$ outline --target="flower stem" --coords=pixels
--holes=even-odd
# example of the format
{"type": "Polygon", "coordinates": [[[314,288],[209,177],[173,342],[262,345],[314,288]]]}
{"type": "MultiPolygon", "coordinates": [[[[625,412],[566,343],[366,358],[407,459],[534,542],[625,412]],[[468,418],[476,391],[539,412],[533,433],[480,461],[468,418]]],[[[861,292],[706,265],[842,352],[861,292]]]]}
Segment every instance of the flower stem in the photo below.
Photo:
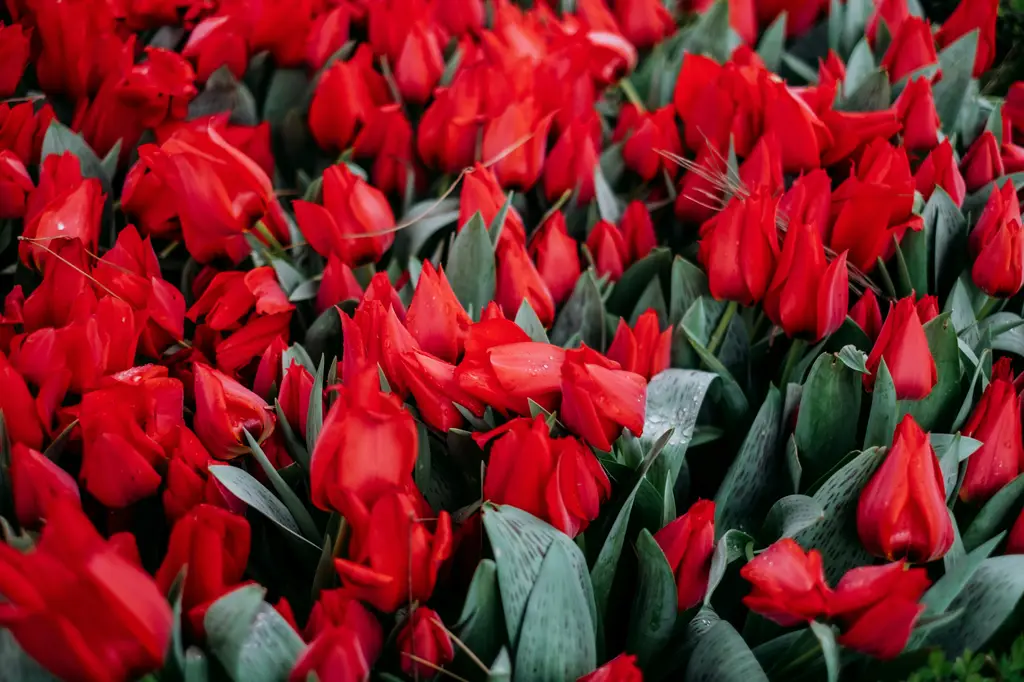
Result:
{"type": "Polygon", "coordinates": [[[780,382],[780,387],[783,391],[788,384],[792,374],[801,355],[807,343],[800,339],[794,339],[788,351],[780,382]]]}
{"type": "Polygon", "coordinates": [[[1005,300],[992,296],[988,296],[982,307],[978,312],[975,318],[980,321],[999,309],[1005,300]]]}
{"type": "Polygon", "coordinates": [[[738,309],[738,302],[731,301],[724,312],[709,341],[707,348],[709,353],[714,354],[724,338],[732,319],[735,315],[738,309]]]}
{"type": "Polygon", "coordinates": [[[629,102],[636,106],[640,113],[646,113],[646,108],[639,94],[628,78],[624,78],[619,81],[619,87],[629,102]]]}

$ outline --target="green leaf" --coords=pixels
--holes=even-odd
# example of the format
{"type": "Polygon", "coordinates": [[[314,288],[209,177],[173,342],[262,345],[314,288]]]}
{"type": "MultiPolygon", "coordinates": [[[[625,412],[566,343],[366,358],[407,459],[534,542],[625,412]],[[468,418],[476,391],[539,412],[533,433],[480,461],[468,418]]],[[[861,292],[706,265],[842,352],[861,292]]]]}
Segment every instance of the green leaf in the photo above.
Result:
{"type": "MultiPolygon", "coordinates": [[[[483,559],[477,566],[467,592],[461,613],[458,620],[452,628],[462,642],[481,660],[492,660],[502,650],[505,640],[503,634],[505,629],[497,575],[497,565],[491,559],[483,559]]],[[[454,664],[456,671],[476,671],[475,665],[460,649],[454,664]]]]}
{"type": "Polygon", "coordinates": [[[198,648],[194,646],[190,646],[186,651],[185,655],[184,676],[184,682],[207,682],[209,675],[209,665],[205,654],[198,648]]]}
{"type": "Polygon", "coordinates": [[[524,298],[516,315],[515,320],[515,324],[528,334],[533,341],[540,343],[549,343],[548,337],[544,327],[528,300],[524,298]]]}
{"type": "Polygon", "coordinates": [[[860,413],[862,383],[860,374],[852,370],[834,354],[822,354],[815,362],[805,383],[794,433],[802,466],[811,480],[815,480],[834,466],[844,455],[857,447],[857,417],[860,413]]]}
{"type": "Polygon", "coordinates": [[[248,88],[234,77],[227,65],[223,65],[213,72],[207,80],[202,92],[188,103],[188,119],[192,120],[224,112],[230,112],[229,122],[238,125],[255,126],[259,122],[255,100],[248,88]]]}
{"type": "MultiPolygon", "coordinates": [[[[320,315],[306,332],[304,343],[306,349],[312,358],[316,358],[318,363],[322,360],[328,366],[337,358],[343,347],[343,342],[341,322],[339,311],[336,306],[330,306],[320,315]]],[[[311,374],[315,374],[315,370],[310,370],[311,374]]],[[[309,426],[307,422],[307,431],[309,426]]]]}
{"type": "Polygon", "coordinates": [[[702,632],[698,637],[695,648],[686,668],[684,679],[688,682],[767,682],[768,678],[755,657],[741,636],[729,622],[721,619],[708,609],[703,609],[694,620],[702,632]]]}
{"type": "Polygon", "coordinates": [[[489,668],[490,672],[487,678],[487,682],[509,682],[511,679],[511,664],[508,652],[506,648],[502,647],[495,659],[489,668]]]}
{"type": "Polygon", "coordinates": [[[1000,312],[988,316],[979,323],[981,331],[991,331],[991,350],[1014,354],[1024,358],[1024,319],[1014,313],[1000,312]]]}
{"type": "Polygon", "coordinates": [[[760,524],[780,485],[780,478],[784,473],[780,449],[782,430],[782,401],[780,392],[776,387],[770,386],[767,396],[752,424],[715,497],[715,528],[733,528],[753,532],[760,524]]]}
{"type": "Polygon", "coordinates": [[[670,290],[669,323],[674,326],[679,324],[687,310],[697,301],[703,297],[710,295],[706,274],[699,267],[679,256],[675,256],[672,261],[670,276],[670,290]]]}
{"type": "Polygon", "coordinates": [[[320,534],[308,511],[288,484],[283,480],[258,443],[248,431],[243,429],[247,442],[254,457],[258,462],[300,530],[307,540],[314,543],[319,540],[320,534]]]}
{"type": "Polygon", "coordinates": [[[646,668],[664,648],[670,639],[676,621],[677,609],[677,594],[674,574],[662,551],[648,530],[642,528],[636,542],[638,565],[636,591],[633,599],[627,636],[626,650],[636,655],[640,668],[646,668]]]}
{"type": "Polygon", "coordinates": [[[277,420],[276,428],[280,429],[284,437],[286,448],[290,456],[304,468],[308,473],[310,464],[310,456],[303,442],[300,442],[294,433],[284,413],[279,400],[275,399],[274,403],[275,413],[277,420]]]}
{"type": "Polygon", "coordinates": [[[692,438],[703,400],[712,382],[717,378],[714,374],[693,370],[667,369],[652,378],[647,388],[645,419],[642,441],[648,449],[668,432],[672,432],[660,458],[654,460],[649,476],[657,488],[664,485],[664,480],[675,482],[684,463],[686,451],[692,438]]]}
{"type": "Polygon", "coordinates": [[[938,380],[929,395],[920,401],[901,401],[901,409],[912,415],[924,431],[942,430],[943,426],[951,423],[961,399],[961,363],[956,331],[948,313],[943,313],[924,325],[924,329],[931,353],[936,365],[938,380]]]}
{"type": "Polygon", "coordinates": [[[947,572],[931,586],[921,599],[921,604],[926,607],[923,616],[934,616],[944,613],[995,548],[1002,540],[1006,533],[1002,532],[969,553],[955,566],[953,570],[947,572]]]}
{"type": "Polygon", "coordinates": [[[869,78],[876,72],[876,66],[874,58],[866,39],[861,39],[854,48],[847,63],[843,89],[847,93],[852,94],[869,78]]]}
{"type": "Polygon", "coordinates": [[[729,19],[729,4],[727,0],[716,0],[711,6],[705,9],[694,24],[687,30],[684,45],[687,52],[697,54],[707,54],[720,63],[726,62],[734,49],[738,45],[739,39],[730,26],[729,19]]]}
{"type": "Polygon", "coordinates": [[[323,427],[324,416],[323,411],[323,391],[324,359],[321,355],[314,379],[307,410],[306,439],[307,452],[312,456],[323,427]]]}
{"type": "Polygon", "coordinates": [[[704,606],[709,606],[714,592],[724,577],[727,566],[734,561],[746,555],[748,546],[752,549],[754,538],[744,532],[734,529],[730,529],[724,533],[718,541],[712,556],[707,587],[704,598],[704,606]]]}
{"type": "Polygon", "coordinates": [[[769,27],[765,31],[757,47],[757,52],[767,68],[771,71],[776,72],[780,70],[785,43],[786,33],[786,26],[788,15],[786,11],[782,11],[769,27]]]}
{"type": "Polygon", "coordinates": [[[638,300],[628,320],[629,327],[634,327],[642,314],[651,309],[655,312],[660,327],[666,325],[668,317],[667,307],[660,280],[656,278],[650,281],[638,300]]]}
{"type": "Polygon", "coordinates": [[[612,290],[607,302],[607,308],[612,313],[628,319],[628,317],[652,282],[658,282],[661,275],[669,270],[671,266],[671,251],[661,246],[652,250],[648,255],[631,265],[623,274],[612,290]]]}
{"type": "Polygon", "coordinates": [[[988,201],[991,194],[995,189],[1003,187],[1007,181],[1012,182],[1018,191],[1024,186],[1024,171],[1006,175],[996,179],[965,198],[962,208],[963,215],[968,216],[972,223],[977,220],[988,201]]]}
{"type": "Polygon", "coordinates": [[[596,626],[592,615],[593,595],[586,593],[580,584],[568,548],[578,550],[573,543],[552,542],[541,563],[538,575],[528,599],[516,648],[514,679],[518,682],[561,682],[575,679],[593,670],[597,663],[596,626]]]}
{"type": "Polygon", "coordinates": [[[593,269],[589,269],[583,273],[577,282],[573,292],[556,319],[550,334],[551,342],[563,347],[577,334],[590,347],[601,350],[605,348],[606,331],[603,299],[593,269]]]}
{"type": "Polygon", "coordinates": [[[619,562],[635,500],[641,485],[647,480],[641,476],[617,513],[591,569],[590,575],[595,597],[598,619],[604,619],[608,608],[609,598],[619,562]]]}
{"type": "Polygon", "coordinates": [[[840,54],[845,54],[864,34],[866,24],[873,10],[872,0],[847,0],[845,10],[843,14],[842,44],[843,50],[840,54]]]}
{"type": "Polygon", "coordinates": [[[839,648],[836,642],[834,632],[831,626],[815,621],[811,621],[809,625],[811,631],[818,640],[823,658],[826,666],[828,682],[838,682],[840,667],[839,648]]]}
{"type": "Polygon", "coordinates": [[[396,255],[401,263],[411,258],[416,259],[424,247],[437,232],[457,222],[460,213],[458,200],[454,198],[447,198],[439,202],[434,199],[425,200],[412,205],[409,210],[400,220],[400,224],[409,225],[396,235],[395,243],[396,255]]]}
{"type": "Polygon", "coordinates": [[[963,534],[963,541],[966,549],[971,552],[1006,527],[1012,522],[1013,515],[1019,508],[1019,502],[1024,492],[1024,474],[1020,474],[990,498],[984,505],[963,534]]]}
{"type": "Polygon", "coordinates": [[[320,547],[308,541],[303,535],[298,525],[285,505],[252,476],[243,470],[229,465],[210,465],[208,470],[229,492],[292,535],[319,552],[320,547]]]}
{"type": "Polygon", "coordinates": [[[502,231],[510,208],[513,200],[514,192],[510,191],[507,195],[506,199],[499,211],[495,216],[488,228],[488,234],[495,249],[497,248],[498,242],[502,231]]]}
{"type": "Polygon", "coordinates": [[[987,558],[977,568],[948,608],[952,611],[962,610],[962,615],[947,626],[931,632],[927,644],[939,646],[951,656],[958,656],[966,649],[979,652],[1014,611],[1024,592],[1024,554],[987,558]]]}
{"type": "Polygon", "coordinates": [[[830,10],[827,22],[828,48],[839,54],[842,48],[841,43],[843,30],[845,7],[841,0],[830,0],[830,10]]]}
{"type": "MultiPolygon", "coordinates": [[[[700,342],[684,320],[682,324],[682,329],[691,346],[708,369],[718,375],[721,380],[720,388],[723,406],[729,418],[737,422],[745,419],[750,407],[743,390],[733,376],[717,357],[713,354],[700,342]]],[[[699,301],[694,305],[700,305],[699,301]]]]}
{"type": "Polygon", "coordinates": [[[928,236],[931,261],[928,291],[942,295],[947,292],[962,270],[967,251],[967,223],[960,209],[944,189],[936,185],[921,214],[924,224],[923,232],[928,236]]]}
{"type": "Polygon", "coordinates": [[[600,218],[614,224],[618,224],[622,213],[620,202],[604,176],[600,165],[599,164],[594,167],[594,182],[595,196],[598,208],[600,218]]]}
{"type": "Polygon", "coordinates": [[[979,30],[974,30],[955,41],[939,53],[939,68],[943,74],[942,78],[933,88],[933,94],[937,111],[940,119],[942,131],[948,135],[953,135],[957,129],[957,125],[969,91],[969,86],[973,78],[973,70],[979,37],[979,30]]]}
{"type": "Polygon", "coordinates": [[[299,636],[277,611],[264,601],[265,588],[250,584],[239,588],[216,600],[206,612],[203,623],[210,652],[217,658],[231,678],[237,682],[276,682],[287,678],[305,645],[299,636]]]}
{"type": "Polygon", "coordinates": [[[264,105],[263,120],[270,122],[275,127],[283,123],[289,110],[295,108],[301,109],[310,85],[305,69],[276,68],[271,76],[264,105]]]}
{"type": "Polygon", "coordinates": [[[759,538],[765,546],[781,538],[791,538],[796,536],[801,532],[824,520],[825,512],[819,501],[805,495],[793,494],[779,499],[770,509],[765,519],[764,526],[759,538]]]}
{"type": "Polygon", "coordinates": [[[806,549],[814,548],[819,550],[823,556],[826,574],[831,583],[839,579],[848,569],[871,562],[871,558],[862,547],[856,532],[856,509],[861,491],[882,461],[884,449],[872,448],[860,453],[829,477],[812,497],[825,511],[825,518],[797,535],[795,539],[806,549]]]}
{"type": "Polygon", "coordinates": [[[3,673],[5,679],[20,682],[59,682],[58,678],[51,674],[24,651],[15,639],[13,634],[8,629],[0,629],[0,669],[3,673]]]}
{"type": "Polygon", "coordinates": [[[899,417],[895,387],[887,365],[883,357],[877,370],[872,396],[872,401],[863,445],[864,449],[874,446],[887,446],[891,443],[899,417]]]}
{"type": "Polygon", "coordinates": [[[855,90],[845,89],[849,93],[840,103],[837,109],[842,111],[853,112],[869,112],[880,111],[889,107],[892,98],[891,87],[886,72],[879,70],[875,70],[863,77],[855,90]]]}
{"type": "Polygon", "coordinates": [[[446,269],[447,277],[456,296],[465,309],[473,311],[474,316],[479,317],[480,313],[494,297],[496,282],[495,258],[492,244],[482,217],[477,212],[457,234],[450,252],[446,269]]]}
{"type": "Polygon", "coordinates": [[[60,155],[66,152],[73,154],[78,159],[82,177],[99,179],[105,195],[111,196],[111,184],[113,177],[113,173],[109,173],[108,169],[80,134],[74,132],[56,119],[52,119],[46,131],[41,148],[41,163],[49,156],[53,154],[60,155]]]}
{"type": "Polygon", "coordinates": [[[867,355],[852,344],[843,347],[839,352],[837,356],[841,362],[854,371],[864,374],[870,374],[866,364],[867,360],[867,355]]]}

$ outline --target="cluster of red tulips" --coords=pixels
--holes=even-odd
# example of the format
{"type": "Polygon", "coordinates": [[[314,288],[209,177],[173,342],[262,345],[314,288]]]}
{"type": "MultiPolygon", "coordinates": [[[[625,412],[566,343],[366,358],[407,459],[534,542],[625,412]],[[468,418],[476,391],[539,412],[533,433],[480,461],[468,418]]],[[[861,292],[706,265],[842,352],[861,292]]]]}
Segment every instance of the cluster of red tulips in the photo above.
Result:
{"type": "Polygon", "coordinates": [[[1019,631],[1024,585],[1024,451],[1020,375],[1024,354],[1024,237],[1018,193],[1024,189],[1024,81],[995,94],[997,0],[964,0],[939,21],[911,0],[6,0],[0,27],[0,678],[16,680],[240,682],[456,679],[513,682],[898,679],[933,655],[1001,647],[1019,631]]]}

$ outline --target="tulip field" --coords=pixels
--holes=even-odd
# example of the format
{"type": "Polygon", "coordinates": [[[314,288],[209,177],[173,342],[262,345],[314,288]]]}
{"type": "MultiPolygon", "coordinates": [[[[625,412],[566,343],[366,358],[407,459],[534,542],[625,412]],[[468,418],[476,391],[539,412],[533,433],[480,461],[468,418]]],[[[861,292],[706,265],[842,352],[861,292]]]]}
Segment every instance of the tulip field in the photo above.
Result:
{"type": "Polygon", "coordinates": [[[1024,680],[1024,225],[1024,53],[1012,31],[1024,25],[1022,0],[4,0],[0,23],[0,682],[779,682],[1024,680]]]}

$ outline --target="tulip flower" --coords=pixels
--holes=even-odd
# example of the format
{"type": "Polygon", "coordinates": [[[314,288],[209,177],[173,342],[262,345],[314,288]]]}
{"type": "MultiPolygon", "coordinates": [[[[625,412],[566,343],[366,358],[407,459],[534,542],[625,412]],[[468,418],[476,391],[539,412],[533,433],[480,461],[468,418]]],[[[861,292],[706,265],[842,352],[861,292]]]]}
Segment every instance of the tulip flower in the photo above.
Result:
{"type": "Polygon", "coordinates": [[[175,521],[196,506],[202,503],[225,507],[232,496],[219,488],[215,478],[209,475],[208,465],[218,463],[211,458],[196,435],[183,426],[178,429],[177,442],[171,450],[164,483],[164,490],[161,499],[166,517],[170,523],[175,521]]]}
{"type": "Polygon", "coordinates": [[[664,527],[654,535],[654,539],[664,552],[675,577],[677,589],[678,609],[685,610],[697,605],[702,601],[707,590],[712,556],[715,548],[714,502],[707,500],[697,500],[687,512],[664,527]]]}
{"type": "Polygon", "coordinates": [[[394,242],[394,233],[375,234],[392,228],[395,224],[394,216],[385,195],[353,173],[345,164],[336,164],[323,172],[323,206],[302,200],[293,202],[296,218],[300,228],[313,249],[322,255],[336,254],[347,264],[354,265],[377,261],[394,242]]]}
{"type": "Polygon", "coordinates": [[[476,83],[470,79],[457,76],[449,88],[438,88],[435,92],[433,101],[423,114],[416,132],[416,149],[424,164],[453,174],[474,163],[476,152],[477,136],[482,126],[478,114],[481,104],[481,94],[476,83]]]}
{"type": "MultiPolygon", "coordinates": [[[[776,132],[766,132],[757,142],[751,152],[738,169],[740,183],[749,191],[756,188],[771,196],[781,192],[785,189],[785,181],[782,161],[783,156],[776,132]]],[[[802,175],[800,180],[809,176],[802,175]]],[[[819,168],[812,172],[821,172],[819,168]]]]}
{"type": "Polygon", "coordinates": [[[832,144],[822,152],[821,165],[827,167],[849,158],[855,158],[867,145],[880,138],[886,141],[901,131],[902,126],[894,109],[872,112],[845,112],[830,110],[822,113],[821,117],[832,137],[832,144]]]}
{"type": "Polygon", "coordinates": [[[272,314],[290,311],[294,308],[281,288],[273,268],[269,266],[261,266],[245,272],[233,271],[217,273],[201,296],[187,312],[187,317],[196,323],[201,317],[210,328],[220,331],[237,328],[254,308],[258,314],[272,314]]]}
{"type": "Polygon", "coordinates": [[[872,342],[876,340],[883,323],[882,316],[877,297],[871,289],[867,289],[858,301],[850,309],[849,316],[865,333],[872,342]]]}
{"type": "Polygon", "coordinates": [[[987,387],[964,427],[963,433],[982,442],[981,447],[968,458],[966,473],[960,491],[960,498],[966,502],[985,502],[1017,476],[1024,468],[1024,447],[1021,435],[1021,399],[1014,384],[1013,372],[1009,358],[1002,358],[993,366],[991,383],[987,387]]]}
{"type": "Polygon", "coordinates": [[[0,626],[8,629],[23,650],[49,672],[61,679],[112,680],[137,679],[161,667],[170,642],[173,618],[170,605],[150,576],[126,558],[115,543],[104,540],[73,501],[60,498],[48,509],[48,519],[33,552],[23,553],[7,544],[0,544],[0,574],[4,574],[4,607],[0,612],[0,626]]]}
{"type": "Polygon", "coordinates": [[[587,239],[586,244],[594,259],[598,276],[608,276],[613,281],[619,281],[628,263],[628,248],[621,232],[614,224],[602,219],[594,225],[587,239]]]}
{"type": "Polygon", "coordinates": [[[198,363],[194,368],[196,405],[194,427],[196,434],[213,457],[224,460],[229,460],[249,452],[250,448],[243,432],[247,430],[259,444],[265,441],[273,433],[274,423],[269,407],[263,399],[223,373],[198,363]]]}
{"type": "Polygon", "coordinates": [[[880,22],[884,22],[887,32],[890,37],[898,33],[903,21],[911,16],[906,0],[881,0],[877,2],[865,28],[865,35],[869,43],[873,47],[877,45],[877,33],[880,22]]]}
{"type": "Polygon", "coordinates": [[[865,387],[870,391],[873,386],[876,372],[883,357],[892,376],[898,398],[902,400],[920,400],[929,394],[937,381],[937,373],[934,361],[926,339],[913,295],[892,304],[867,360],[868,373],[863,379],[865,387]]]}
{"type": "Polygon", "coordinates": [[[626,249],[625,256],[628,263],[633,263],[647,256],[657,245],[657,239],[649,211],[643,202],[636,200],[628,204],[621,218],[619,227],[623,235],[624,245],[626,249]]]}
{"type": "Polygon", "coordinates": [[[214,506],[199,504],[175,523],[171,532],[167,553],[155,576],[160,591],[166,595],[183,567],[188,567],[181,597],[183,611],[187,614],[195,632],[202,632],[203,616],[211,603],[228,592],[240,582],[248,562],[250,546],[250,528],[245,518],[214,506]]]}
{"type": "Polygon", "coordinates": [[[29,56],[29,42],[30,32],[17,23],[5,27],[0,21],[0,99],[6,98],[13,95],[24,72],[29,56]]]}
{"type": "Polygon", "coordinates": [[[959,208],[962,204],[967,193],[965,181],[955,161],[952,147],[948,139],[941,142],[925,159],[919,167],[914,177],[916,189],[925,200],[929,199],[937,186],[942,187],[959,208]]]}
{"type": "Polygon", "coordinates": [[[807,104],[782,81],[769,81],[765,111],[764,133],[774,135],[780,140],[785,140],[785,144],[780,145],[781,159],[783,170],[788,173],[796,173],[817,168],[820,164],[819,159],[822,153],[833,144],[833,136],[828,127],[807,104]]]}
{"type": "Polygon", "coordinates": [[[484,28],[485,12],[483,0],[439,0],[435,5],[435,16],[440,25],[444,27],[447,32],[454,36],[462,36],[466,34],[477,34],[484,28]]]}
{"type": "Polygon", "coordinates": [[[738,156],[745,159],[763,130],[765,114],[763,88],[756,70],[729,62],[722,66],[712,59],[701,55],[693,55],[684,61],[676,83],[673,100],[677,112],[684,123],[684,141],[688,149],[699,152],[709,145],[720,152],[728,150],[731,136],[738,156]]]}
{"type": "Polygon", "coordinates": [[[553,323],[555,316],[555,302],[544,280],[531,259],[524,245],[517,241],[500,239],[496,254],[497,262],[497,278],[495,298],[506,318],[514,319],[522,301],[528,301],[541,322],[546,328],[553,323]]]}
{"type": "Polygon", "coordinates": [[[789,335],[807,335],[816,341],[832,334],[845,321],[848,304],[849,286],[845,252],[838,255],[831,263],[827,262],[817,227],[808,224],[790,221],[787,230],[781,255],[764,300],[766,315],[789,335]]]}
{"type": "Polygon", "coordinates": [[[639,316],[632,330],[621,317],[616,332],[607,353],[608,358],[618,363],[624,370],[636,373],[648,380],[670,366],[671,358],[672,328],[666,329],[663,333],[659,328],[658,315],[653,309],[649,309],[639,316]]]}
{"type": "Polygon", "coordinates": [[[456,297],[442,268],[436,271],[430,261],[425,260],[405,321],[407,328],[422,350],[450,363],[454,363],[461,352],[465,337],[472,321],[456,297]]]}
{"type": "Polygon", "coordinates": [[[248,28],[243,19],[230,15],[220,15],[205,18],[196,25],[182,50],[182,55],[196,63],[197,80],[205,83],[220,67],[226,67],[236,79],[242,79],[248,66],[249,54],[247,39],[248,28]]]}
{"type": "Polygon", "coordinates": [[[322,680],[359,680],[368,678],[372,668],[379,656],[383,645],[383,633],[379,621],[357,601],[347,598],[344,618],[323,628],[312,640],[312,644],[301,652],[289,677],[289,682],[305,682],[313,675],[322,680]]]}
{"type": "Polygon", "coordinates": [[[345,382],[368,368],[381,367],[388,381],[392,392],[399,398],[405,398],[409,391],[409,383],[403,368],[402,354],[419,349],[416,341],[402,323],[393,307],[388,309],[378,301],[364,299],[352,320],[342,314],[342,328],[344,339],[342,375],[345,382]]]}
{"type": "Polygon", "coordinates": [[[576,682],[643,682],[643,674],[636,664],[636,656],[623,653],[619,655],[591,673],[579,678],[576,682]]]}
{"type": "MultiPolygon", "coordinates": [[[[460,196],[458,227],[460,231],[478,211],[484,223],[489,226],[497,216],[506,201],[506,196],[494,174],[489,168],[477,164],[465,175],[460,196]]],[[[526,234],[522,219],[514,207],[510,206],[503,226],[501,239],[514,239],[521,243],[525,242],[526,234]]]]}
{"type": "Polygon", "coordinates": [[[918,602],[931,583],[924,568],[909,568],[903,560],[882,566],[864,566],[849,570],[840,580],[829,602],[830,616],[840,621],[842,633],[838,639],[843,646],[882,659],[891,659],[900,654],[908,642],[915,623],[925,607],[918,602]]]}
{"type": "Polygon", "coordinates": [[[579,246],[575,239],[568,235],[564,214],[558,210],[546,220],[532,237],[529,246],[529,253],[541,278],[547,286],[555,306],[559,306],[569,298],[579,278],[581,270],[578,250],[579,246]]]}
{"type": "Polygon", "coordinates": [[[777,200],[756,192],[746,199],[735,198],[719,213],[701,227],[698,259],[708,272],[709,288],[715,298],[721,300],[734,300],[744,305],[751,305],[761,300],[767,292],[775,265],[780,253],[776,222],[777,200]]]}
{"type": "Polygon", "coordinates": [[[1003,176],[1005,171],[1002,161],[999,143],[991,131],[986,130],[974,141],[961,161],[961,169],[968,192],[975,192],[994,180],[1003,176]]]}
{"type": "Polygon", "coordinates": [[[623,428],[627,428],[636,436],[642,435],[646,396],[646,381],[638,374],[620,369],[619,365],[584,345],[578,349],[566,351],[566,358],[562,368],[562,399],[561,415],[564,424],[591,446],[609,453],[613,441],[617,439],[623,428]]]}
{"type": "Polygon", "coordinates": [[[322,74],[314,92],[310,105],[309,118],[310,130],[319,147],[332,150],[342,150],[348,147],[355,137],[356,129],[369,121],[377,105],[383,103],[374,99],[374,90],[372,84],[372,54],[363,46],[347,61],[336,61],[322,74]]]}
{"type": "Polygon", "coordinates": [[[485,163],[493,163],[493,172],[501,186],[529,190],[539,179],[544,163],[547,134],[551,123],[551,116],[542,114],[534,98],[528,98],[514,101],[502,112],[485,125],[482,141],[482,157],[485,163]]]}
{"type": "Polygon", "coordinates": [[[897,83],[909,74],[922,68],[937,63],[938,57],[929,22],[919,17],[911,16],[901,22],[898,32],[893,35],[892,40],[880,64],[887,72],[891,83],[897,83]]]}
{"type": "Polygon", "coordinates": [[[561,372],[567,351],[554,345],[533,342],[527,334],[511,321],[502,318],[475,324],[470,328],[465,345],[465,354],[456,371],[456,378],[461,389],[478,400],[504,413],[530,414],[529,399],[551,411],[557,406],[562,383],[561,372]]]}
{"type": "Polygon", "coordinates": [[[406,192],[414,190],[417,183],[417,174],[419,170],[414,161],[413,132],[411,125],[399,105],[389,104],[377,108],[355,139],[353,150],[356,158],[373,158],[373,163],[370,172],[373,185],[386,194],[405,196],[406,192]]]}
{"type": "Polygon", "coordinates": [[[1008,297],[1017,293],[1024,284],[1024,237],[1019,203],[1013,182],[1008,180],[1003,186],[992,192],[978,222],[969,237],[970,250],[975,259],[971,272],[976,285],[991,296],[1008,297]]]}
{"type": "Polygon", "coordinates": [[[612,5],[619,26],[624,37],[640,50],[652,47],[675,30],[675,23],[670,13],[659,0],[617,0],[612,5]]]}
{"type": "Polygon", "coordinates": [[[48,515],[48,510],[56,498],[66,498],[76,504],[80,504],[80,496],[78,487],[73,478],[50,459],[38,451],[19,442],[15,442],[10,453],[10,483],[13,494],[15,514],[20,525],[29,528],[37,528],[48,515]]]}
{"type": "Polygon", "coordinates": [[[554,202],[565,192],[576,192],[577,202],[581,205],[586,205],[594,199],[594,185],[595,171],[598,166],[598,150],[591,134],[589,120],[576,120],[569,124],[561,133],[545,162],[543,180],[545,193],[549,201],[554,202]]]}
{"type": "Polygon", "coordinates": [[[0,219],[19,219],[24,217],[26,206],[26,198],[33,190],[35,186],[22,161],[11,150],[0,150],[0,219]]]}
{"type": "Polygon", "coordinates": [[[599,514],[601,505],[611,496],[611,484],[600,463],[576,438],[551,438],[548,427],[542,415],[533,419],[519,418],[490,432],[473,436],[480,446],[494,438],[484,482],[483,497],[498,504],[513,505],[546,521],[569,536],[574,537],[585,529],[599,514]]]}
{"type": "Polygon", "coordinates": [[[426,678],[432,678],[438,669],[452,662],[455,654],[453,643],[442,623],[439,615],[432,609],[420,605],[412,614],[399,632],[397,638],[397,645],[401,658],[401,668],[407,675],[426,678]],[[415,659],[421,659],[433,665],[428,666],[415,659]]]}
{"type": "Polygon", "coordinates": [[[34,16],[42,19],[35,22],[33,40],[38,47],[38,57],[34,60],[39,87],[48,94],[64,94],[76,101],[95,93],[105,78],[131,62],[130,43],[124,45],[116,34],[114,28],[115,24],[110,7],[102,2],[91,0],[69,3],[58,0],[41,0],[32,6],[34,16]]]}
{"type": "Polygon", "coordinates": [[[4,425],[11,443],[19,443],[36,450],[41,448],[45,432],[49,425],[42,424],[34,400],[24,378],[10,362],[5,354],[0,351],[0,412],[4,417],[4,425]]]}
{"type": "Polygon", "coordinates": [[[348,40],[350,29],[351,11],[346,5],[338,5],[314,17],[306,42],[305,59],[308,66],[313,70],[320,70],[331,56],[340,50],[348,40]]]}
{"type": "Polygon", "coordinates": [[[937,297],[933,295],[927,295],[918,300],[915,306],[922,324],[929,322],[940,314],[937,297]]]}
{"type": "Polygon", "coordinates": [[[939,144],[940,119],[937,112],[930,81],[922,76],[911,80],[900,95],[895,104],[897,115],[903,126],[903,144],[908,150],[929,152],[939,144]]]}
{"type": "Polygon", "coordinates": [[[861,542],[870,553],[892,560],[906,558],[913,562],[927,562],[942,557],[953,543],[954,531],[945,503],[944,481],[938,460],[925,434],[911,416],[907,414],[896,428],[893,443],[881,465],[861,492],[857,510],[857,529],[861,542]]]}
{"type": "Polygon", "coordinates": [[[422,104],[428,100],[439,80],[445,68],[444,59],[436,32],[433,26],[424,20],[414,23],[406,35],[404,42],[394,67],[395,81],[404,100],[416,104],[422,104]]]}
{"type": "Polygon", "coordinates": [[[478,417],[483,417],[486,406],[459,387],[455,366],[418,349],[403,351],[399,357],[402,377],[415,401],[424,422],[441,432],[446,433],[453,428],[460,428],[466,423],[462,414],[455,406],[455,402],[478,417]]]}
{"type": "Polygon", "coordinates": [[[996,26],[999,7],[998,0],[962,0],[935,34],[934,39],[940,48],[945,47],[974,30],[979,29],[978,44],[974,63],[973,76],[978,79],[989,69],[994,60],[996,52],[996,26]]]}
{"type": "MultiPolygon", "coordinates": [[[[335,559],[335,567],[341,579],[342,589],[352,596],[368,603],[382,611],[391,613],[410,600],[424,601],[431,596],[441,564],[451,555],[451,520],[446,510],[436,514],[412,493],[391,489],[360,513],[345,517],[353,524],[355,533],[347,559],[335,559]],[[395,538],[404,538],[400,543],[395,538]]],[[[385,452],[378,447],[374,454],[385,452]]]]}
{"type": "Polygon", "coordinates": [[[346,264],[335,254],[329,254],[317,294],[315,308],[318,314],[329,308],[346,300],[358,300],[362,298],[363,291],[351,268],[346,264]]]}
{"type": "Polygon", "coordinates": [[[665,169],[672,177],[678,171],[678,165],[660,154],[659,149],[678,155],[683,155],[683,149],[678,130],[675,108],[669,105],[652,112],[641,112],[631,102],[624,106],[613,137],[614,142],[624,141],[622,149],[623,159],[626,166],[646,181],[651,181],[661,169],[665,169]]]}
{"type": "Polygon", "coordinates": [[[717,153],[709,146],[705,146],[697,155],[695,162],[696,169],[683,173],[674,206],[674,213],[679,220],[696,225],[703,225],[717,214],[717,206],[721,199],[722,189],[710,178],[714,178],[719,174],[720,164],[717,153]]]}
{"type": "Polygon", "coordinates": [[[0,102],[0,149],[10,150],[28,167],[39,163],[43,139],[50,124],[55,117],[52,107],[48,103],[35,112],[33,102],[26,102],[12,106],[4,102],[0,102]]]}
{"type": "Polygon", "coordinates": [[[814,620],[828,613],[832,592],[825,580],[821,554],[816,550],[805,551],[791,538],[784,538],[771,545],[740,569],[740,575],[751,584],[752,590],[743,600],[744,604],[753,611],[785,627],[789,627],[814,620]]]}
{"type": "Polygon", "coordinates": [[[298,434],[305,434],[307,422],[309,405],[312,395],[314,379],[309,371],[298,362],[293,360],[285,370],[278,393],[278,399],[283,415],[294,432],[298,434]]]}

